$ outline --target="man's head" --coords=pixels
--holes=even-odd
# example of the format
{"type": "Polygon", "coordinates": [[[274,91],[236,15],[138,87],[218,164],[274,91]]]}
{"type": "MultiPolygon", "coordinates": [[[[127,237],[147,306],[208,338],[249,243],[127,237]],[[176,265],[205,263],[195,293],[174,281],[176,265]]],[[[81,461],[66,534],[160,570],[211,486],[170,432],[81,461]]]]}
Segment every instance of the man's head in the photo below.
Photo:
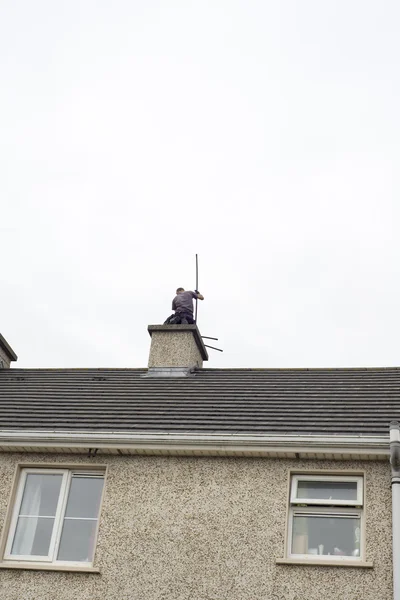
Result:
{"type": "Polygon", "coordinates": [[[184,288],[180,287],[178,289],[177,287],[176,294],[179,294],[185,291],[184,288]]]}

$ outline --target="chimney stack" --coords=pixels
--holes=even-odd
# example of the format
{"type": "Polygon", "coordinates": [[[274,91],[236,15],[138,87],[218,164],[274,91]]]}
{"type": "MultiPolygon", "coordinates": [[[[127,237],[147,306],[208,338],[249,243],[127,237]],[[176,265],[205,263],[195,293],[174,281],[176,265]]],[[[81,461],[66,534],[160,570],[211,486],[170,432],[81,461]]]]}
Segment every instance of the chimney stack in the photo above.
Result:
{"type": "Polygon", "coordinates": [[[17,356],[5,339],[0,333],[0,369],[6,368],[10,368],[10,363],[17,360],[17,356]]]}
{"type": "Polygon", "coordinates": [[[166,368],[201,368],[204,361],[208,361],[208,354],[203,342],[201,335],[196,325],[149,325],[148,330],[151,337],[151,345],[148,365],[149,369],[166,368]]]}

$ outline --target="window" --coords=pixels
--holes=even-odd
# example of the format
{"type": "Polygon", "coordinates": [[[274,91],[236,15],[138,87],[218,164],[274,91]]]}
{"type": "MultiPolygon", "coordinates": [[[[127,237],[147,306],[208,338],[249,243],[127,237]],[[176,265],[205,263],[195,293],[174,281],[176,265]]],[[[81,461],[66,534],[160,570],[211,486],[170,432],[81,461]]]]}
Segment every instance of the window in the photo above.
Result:
{"type": "Polygon", "coordinates": [[[99,471],[89,472],[71,470],[26,468],[21,471],[14,509],[4,556],[5,560],[28,561],[59,565],[70,564],[90,566],[93,560],[104,480],[104,473],[99,471]]]}
{"type": "Polygon", "coordinates": [[[331,560],[358,560],[362,559],[363,527],[363,478],[359,476],[293,475],[291,479],[288,537],[288,557],[300,559],[331,560]]]}

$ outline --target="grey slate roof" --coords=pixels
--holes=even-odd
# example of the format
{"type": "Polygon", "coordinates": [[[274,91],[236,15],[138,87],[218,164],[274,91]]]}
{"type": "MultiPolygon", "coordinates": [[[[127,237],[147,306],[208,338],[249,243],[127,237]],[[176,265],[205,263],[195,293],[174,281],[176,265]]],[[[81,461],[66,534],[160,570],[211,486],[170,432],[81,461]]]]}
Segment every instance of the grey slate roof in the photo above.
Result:
{"type": "Polygon", "coordinates": [[[0,369],[0,429],[76,430],[149,432],[236,433],[387,435],[390,420],[400,419],[400,368],[372,368],[360,369],[202,369],[193,376],[180,378],[145,378],[146,369],[0,369]]]}

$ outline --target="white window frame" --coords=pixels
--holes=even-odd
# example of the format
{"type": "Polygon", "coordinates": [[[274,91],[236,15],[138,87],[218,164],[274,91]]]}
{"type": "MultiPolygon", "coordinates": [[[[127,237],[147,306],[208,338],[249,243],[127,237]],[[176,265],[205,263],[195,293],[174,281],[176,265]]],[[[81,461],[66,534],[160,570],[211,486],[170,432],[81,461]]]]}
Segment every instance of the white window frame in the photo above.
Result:
{"type": "Polygon", "coordinates": [[[363,478],[359,476],[347,476],[311,475],[301,474],[301,475],[292,475],[290,503],[297,504],[337,506],[363,506],[363,478]],[[348,482],[357,484],[357,496],[356,500],[324,499],[315,499],[297,498],[298,483],[303,481],[334,482],[348,482]]]}
{"type": "Polygon", "coordinates": [[[91,567],[93,563],[97,540],[101,509],[105,480],[105,470],[69,469],[45,468],[22,468],[20,474],[17,484],[17,490],[4,553],[4,560],[7,561],[33,563],[47,565],[82,567],[91,567]],[[53,474],[62,475],[62,479],[57,507],[54,519],[54,525],[49,547],[48,556],[21,555],[11,554],[12,546],[14,541],[26,480],[28,474],[53,474]],[[57,558],[70,488],[73,476],[82,476],[98,478],[103,478],[103,488],[97,518],[85,518],[85,520],[93,520],[97,521],[94,539],[94,547],[93,556],[91,561],[63,561],[57,560],[57,558]]]}
{"type": "Polygon", "coordinates": [[[289,559],[322,561],[353,562],[362,562],[364,558],[365,524],[364,505],[364,477],[360,475],[354,476],[341,475],[291,474],[288,521],[287,542],[287,556],[289,559]],[[334,518],[360,518],[360,551],[359,556],[347,556],[304,554],[292,553],[293,535],[293,524],[295,516],[323,517],[328,515],[334,518]],[[297,498],[297,492],[299,481],[346,482],[357,482],[357,496],[356,500],[325,499],[317,499],[297,498]]]}

